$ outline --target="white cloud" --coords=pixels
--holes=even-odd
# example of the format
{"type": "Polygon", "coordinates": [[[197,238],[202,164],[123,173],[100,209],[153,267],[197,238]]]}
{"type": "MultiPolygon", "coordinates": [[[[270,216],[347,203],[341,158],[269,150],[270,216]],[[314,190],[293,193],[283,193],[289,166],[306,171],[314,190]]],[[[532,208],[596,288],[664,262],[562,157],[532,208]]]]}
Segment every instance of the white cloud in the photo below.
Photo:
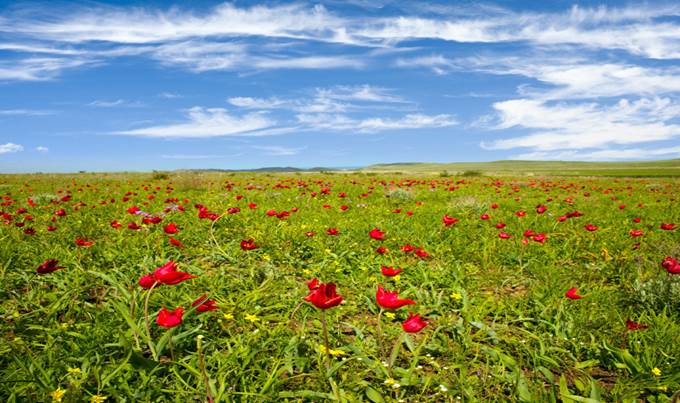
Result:
{"type": "Polygon", "coordinates": [[[170,155],[162,155],[161,158],[166,159],[190,160],[211,159],[218,159],[223,158],[226,156],[214,155],[203,155],[181,154],[172,154],[170,155]]]}
{"type": "Polygon", "coordinates": [[[43,146],[39,146],[34,149],[38,152],[45,153],[47,153],[49,151],[48,147],[43,146]]]}
{"type": "Polygon", "coordinates": [[[368,133],[388,130],[438,128],[453,126],[458,123],[451,115],[445,114],[435,115],[413,114],[409,114],[405,116],[396,118],[384,118],[380,117],[359,119],[352,118],[346,115],[339,114],[335,114],[317,113],[319,114],[297,114],[297,120],[302,126],[314,130],[331,130],[350,131],[368,133]]]}
{"type": "Polygon", "coordinates": [[[54,111],[46,110],[19,109],[7,109],[5,110],[0,110],[0,116],[40,116],[51,115],[55,113],[54,111]]]}
{"type": "Polygon", "coordinates": [[[0,144],[0,154],[13,153],[20,152],[24,150],[24,146],[12,143],[7,143],[5,144],[0,144]]]}
{"type": "Polygon", "coordinates": [[[493,149],[531,148],[537,151],[545,151],[593,148],[667,140],[680,136],[680,126],[671,122],[680,115],[680,105],[668,98],[643,98],[632,102],[623,99],[612,105],[604,106],[597,103],[546,103],[540,100],[526,99],[519,99],[500,102],[493,104],[500,117],[495,129],[523,128],[531,130],[529,134],[507,139],[497,140],[481,144],[484,148],[493,149]]]}
{"type": "Polygon", "coordinates": [[[273,130],[266,132],[261,129],[270,129],[276,123],[260,113],[251,113],[240,116],[230,115],[224,108],[211,108],[193,107],[188,112],[188,122],[166,125],[156,126],[117,132],[113,134],[147,137],[176,138],[200,138],[224,136],[239,136],[277,134],[277,131],[273,130]]]}
{"type": "Polygon", "coordinates": [[[169,99],[173,99],[180,98],[183,96],[179,94],[171,92],[163,92],[158,95],[160,98],[169,99]]]}
{"type": "Polygon", "coordinates": [[[307,147],[295,148],[279,146],[253,146],[253,148],[259,150],[264,151],[264,155],[273,156],[290,156],[297,155],[307,147]]]}
{"type": "Polygon", "coordinates": [[[123,105],[126,101],[122,99],[119,99],[111,101],[103,100],[97,100],[93,101],[88,104],[89,106],[98,107],[113,107],[123,105]]]}
{"type": "Polygon", "coordinates": [[[668,158],[675,158],[680,157],[680,147],[669,147],[667,148],[655,148],[651,149],[639,148],[611,149],[604,149],[591,151],[577,150],[571,150],[552,152],[534,152],[514,155],[510,158],[518,160],[551,160],[574,161],[602,161],[625,160],[632,160],[668,158]]]}
{"type": "Polygon", "coordinates": [[[76,58],[33,57],[22,59],[0,61],[0,81],[10,80],[25,81],[39,81],[52,79],[59,75],[62,70],[95,64],[95,60],[76,58]]]}

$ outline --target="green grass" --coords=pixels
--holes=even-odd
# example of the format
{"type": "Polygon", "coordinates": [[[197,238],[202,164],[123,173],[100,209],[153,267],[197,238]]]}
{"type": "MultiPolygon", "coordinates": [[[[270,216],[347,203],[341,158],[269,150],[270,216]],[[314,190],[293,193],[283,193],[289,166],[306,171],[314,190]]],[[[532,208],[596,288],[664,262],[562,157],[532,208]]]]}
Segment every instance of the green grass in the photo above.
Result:
{"type": "MultiPolygon", "coordinates": [[[[679,230],[660,230],[661,222],[680,224],[680,181],[666,178],[480,177],[351,173],[339,174],[196,173],[144,174],[0,175],[4,212],[13,216],[0,222],[0,401],[50,401],[55,390],[63,391],[63,402],[89,401],[93,395],[107,396],[109,401],[206,401],[209,394],[216,401],[457,401],[548,401],[581,402],[637,401],[668,402],[680,387],[680,276],[671,276],[659,265],[665,256],[680,257],[679,230]],[[335,283],[346,302],[327,311],[331,349],[336,353],[329,370],[325,368],[320,310],[302,300],[309,292],[305,281],[314,278],[335,283]],[[378,337],[377,283],[418,303],[410,308],[430,321],[422,331],[404,338],[401,323],[408,316],[406,307],[381,318],[382,337],[378,337]],[[198,278],[145,291],[138,284],[139,278],[169,260],[198,278]],[[157,311],[181,306],[186,311],[182,324],[168,330],[155,325],[157,311]],[[131,205],[156,215],[179,203],[186,211],[169,210],[160,224],[143,224],[140,217],[126,212],[131,205]],[[191,310],[191,303],[205,293],[218,304],[218,311],[199,313],[191,310]],[[161,227],[176,222],[184,248],[173,247],[161,227]],[[51,257],[66,268],[46,275],[35,275],[37,266],[51,257]],[[398,279],[381,276],[381,264],[405,269],[398,279]],[[218,220],[198,219],[197,203],[222,216],[218,220]],[[405,243],[423,248],[430,256],[423,258],[400,250],[405,243]],[[544,244],[523,237],[526,229],[548,235],[544,244]],[[283,220],[265,215],[266,210],[289,211],[299,209],[283,220]],[[385,241],[370,239],[367,233],[376,226],[386,233],[385,241]],[[244,252],[239,244],[252,237],[260,248],[244,252]],[[564,293],[575,286],[585,298],[571,301],[564,293]],[[577,209],[584,215],[561,222],[556,218],[577,209]],[[628,331],[627,319],[649,326],[644,330],[628,331]],[[444,213],[461,220],[448,228],[441,223],[444,213]],[[76,236],[95,241],[89,248],[74,245],[76,236]],[[144,308],[147,297],[150,327],[146,330],[144,308]],[[644,236],[632,238],[630,229],[643,229],[644,236]],[[588,222],[600,227],[593,233],[583,229],[588,222]],[[130,221],[143,227],[138,232],[126,228],[130,221]],[[325,234],[331,226],[341,231],[337,237],[325,234]],[[534,210],[539,203],[548,207],[542,215],[534,210]],[[240,207],[239,214],[223,214],[231,207],[240,207]],[[375,251],[380,244],[389,250],[382,256],[375,251]],[[69,193],[72,200],[51,204],[69,193]],[[124,225],[119,230],[110,226],[114,219],[124,225]],[[500,230],[512,235],[511,239],[498,238],[500,230]],[[34,228],[36,235],[24,235],[25,228],[34,228]],[[479,218],[484,212],[492,216],[487,222],[479,218]],[[53,218],[60,208],[67,216],[53,218]]],[[[488,170],[468,165],[461,170],[488,170]]]]}
{"type": "Polygon", "coordinates": [[[371,172],[389,172],[422,173],[437,174],[445,171],[451,174],[461,174],[467,171],[477,171],[487,175],[518,175],[539,176],[543,175],[558,176],[597,176],[620,177],[675,177],[680,176],[680,159],[668,160],[633,162],[580,162],[558,161],[501,161],[474,163],[400,163],[371,165],[361,170],[371,172]]]}

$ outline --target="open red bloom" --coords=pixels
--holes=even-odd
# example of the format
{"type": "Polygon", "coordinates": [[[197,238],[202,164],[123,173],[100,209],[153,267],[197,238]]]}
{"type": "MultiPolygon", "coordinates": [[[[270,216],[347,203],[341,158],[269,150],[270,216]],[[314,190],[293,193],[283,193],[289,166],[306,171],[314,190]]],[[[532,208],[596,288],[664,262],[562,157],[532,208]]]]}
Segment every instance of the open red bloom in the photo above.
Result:
{"type": "Polygon", "coordinates": [[[426,251],[419,247],[414,252],[415,255],[419,257],[424,258],[428,257],[429,255],[426,251]]]}
{"type": "Polygon", "coordinates": [[[381,267],[381,272],[384,276],[391,277],[398,275],[403,271],[401,268],[396,268],[384,266],[381,267]]]}
{"type": "Polygon", "coordinates": [[[61,269],[64,269],[64,267],[58,265],[58,260],[54,259],[48,259],[40,265],[38,267],[35,271],[39,274],[48,274],[61,269]]]}
{"type": "Polygon", "coordinates": [[[168,261],[167,263],[161,266],[154,271],[153,276],[156,281],[163,284],[170,285],[174,285],[186,280],[198,277],[188,273],[182,272],[178,272],[176,263],[172,261],[168,261]]]}
{"type": "Polygon", "coordinates": [[[206,300],[207,296],[208,295],[204,294],[192,303],[192,306],[197,307],[197,312],[204,312],[217,310],[216,301],[212,299],[206,300]]]}
{"type": "Polygon", "coordinates": [[[504,239],[509,239],[513,237],[509,234],[505,232],[500,232],[498,235],[499,238],[504,239]]]}
{"type": "Polygon", "coordinates": [[[669,274],[680,274],[680,265],[677,260],[669,256],[665,257],[661,264],[664,269],[666,269],[669,274]]]}
{"type": "Polygon", "coordinates": [[[539,214],[543,214],[546,210],[547,212],[547,207],[544,205],[538,205],[536,208],[536,212],[539,214]]]}
{"type": "Polygon", "coordinates": [[[381,245],[376,249],[376,253],[381,254],[385,254],[387,252],[387,248],[381,245]]]}
{"type": "Polygon", "coordinates": [[[541,233],[534,235],[532,238],[533,241],[541,243],[544,243],[547,238],[545,234],[544,233],[541,233]]]}
{"type": "Polygon", "coordinates": [[[311,303],[318,308],[325,310],[339,305],[343,299],[336,291],[336,285],[333,283],[323,284],[325,283],[319,283],[317,288],[312,289],[308,295],[303,299],[306,301],[311,303]]]}
{"type": "Polygon", "coordinates": [[[93,245],[95,243],[92,241],[87,241],[86,239],[78,237],[77,239],[76,237],[75,243],[77,246],[88,247],[93,245]]]}
{"type": "Polygon", "coordinates": [[[183,244],[178,240],[173,237],[170,237],[169,239],[169,243],[174,246],[179,248],[183,248],[183,244]]]}
{"type": "Polygon", "coordinates": [[[307,285],[309,290],[313,290],[319,287],[319,280],[316,278],[314,278],[307,281],[306,282],[307,285]]]}
{"type": "Polygon", "coordinates": [[[674,230],[676,227],[676,225],[672,223],[662,223],[660,226],[661,229],[664,230],[674,230]]]}
{"type": "Polygon", "coordinates": [[[369,232],[369,236],[373,239],[380,240],[384,240],[384,235],[385,233],[380,231],[378,228],[374,228],[369,232]]]}
{"type": "Polygon", "coordinates": [[[640,323],[637,323],[629,319],[626,322],[626,326],[629,331],[642,330],[643,330],[649,327],[648,325],[640,323]]]}
{"type": "Polygon", "coordinates": [[[250,239],[246,240],[242,240],[240,244],[241,249],[245,251],[250,250],[254,250],[260,248],[254,243],[254,239],[250,239]]]}
{"type": "Polygon", "coordinates": [[[378,285],[376,296],[376,300],[377,304],[383,308],[392,310],[400,308],[407,305],[413,305],[417,303],[410,299],[398,299],[398,292],[391,292],[387,291],[380,285],[378,285]]]}
{"type": "Polygon", "coordinates": [[[179,232],[179,231],[175,223],[169,223],[163,227],[165,233],[168,234],[175,234],[179,232]]]}
{"type": "Polygon", "coordinates": [[[584,297],[580,295],[576,292],[578,291],[577,288],[573,287],[574,288],[570,288],[565,294],[566,297],[573,300],[577,300],[582,298],[584,297]]]}
{"type": "Polygon", "coordinates": [[[326,232],[327,232],[328,235],[330,235],[334,236],[339,234],[339,230],[338,232],[337,228],[328,228],[326,232]]]}
{"type": "Polygon", "coordinates": [[[598,227],[592,224],[586,224],[584,228],[588,231],[592,232],[597,230],[598,228],[598,227]]]}
{"type": "Polygon", "coordinates": [[[156,283],[156,279],[154,278],[153,274],[149,274],[142,276],[139,280],[139,284],[142,288],[146,289],[150,289],[156,283]]]}
{"type": "Polygon", "coordinates": [[[180,325],[182,323],[183,311],[183,307],[179,307],[172,311],[168,311],[166,308],[162,308],[157,317],[156,323],[160,326],[170,328],[180,325]]]}
{"type": "Polygon", "coordinates": [[[405,332],[410,333],[416,333],[421,331],[428,323],[428,322],[421,318],[420,314],[414,314],[411,312],[409,312],[409,317],[403,322],[402,327],[405,332]]]}
{"type": "Polygon", "coordinates": [[[415,250],[415,247],[409,244],[407,244],[403,246],[402,245],[401,250],[406,253],[411,252],[415,250]]]}
{"type": "Polygon", "coordinates": [[[452,225],[459,221],[459,219],[452,217],[451,217],[446,214],[445,214],[442,219],[443,224],[447,227],[452,225]]]}
{"type": "Polygon", "coordinates": [[[491,218],[490,217],[489,215],[485,213],[486,214],[483,214],[479,217],[483,220],[487,220],[491,218]]]}
{"type": "Polygon", "coordinates": [[[630,230],[629,233],[631,237],[638,237],[643,235],[644,234],[642,230],[636,229],[632,229],[634,230],[630,230]]]}

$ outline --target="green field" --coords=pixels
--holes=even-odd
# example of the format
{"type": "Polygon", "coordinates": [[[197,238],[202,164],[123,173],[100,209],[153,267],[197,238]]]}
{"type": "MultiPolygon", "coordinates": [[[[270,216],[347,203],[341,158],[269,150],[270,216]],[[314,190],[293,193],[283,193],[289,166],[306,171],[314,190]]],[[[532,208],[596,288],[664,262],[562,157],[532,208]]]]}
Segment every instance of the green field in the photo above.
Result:
{"type": "Polygon", "coordinates": [[[362,171],[375,172],[384,172],[428,173],[432,174],[446,172],[452,174],[461,174],[466,173],[490,175],[518,175],[539,176],[543,175],[560,176],[600,176],[623,177],[675,177],[680,176],[680,159],[669,160],[634,162],[578,162],[556,161],[516,161],[512,160],[489,162],[457,163],[408,163],[378,164],[365,167],[362,171]]]}
{"type": "Polygon", "coordinates": [[[419,402],[496,401],[551,402],[671,401],[680,388],[680,274],[670,274],[680,268],[664,258],[680,259],[680,180],[668,177],[680,173],[680,160],[650,163],[618,164],[503,162],[480,164],[431,164],[372,166],[362,173],[245,173],[189,172],[144,174],[0,175],[0,277],[0,400],[10,402],[114,402],[229,402],[314,401],[419,402]],[[344,302],[323,310],[304,300],[324,297],[306,282],[314,278],[335,285],[344,302]],[[378,284],[416,303],[396,309],[382,309],[375,299],[378,284]],[[410,310],[428,323],[422,330],[408,322],[410,310]],[[171,260],[185,276],[156,270],[171,260]],[[384,276],[382,266],[403,269],[399,276],[384,276]],[[659,178],[601,178],[597,175],[639,175],[659,178]],[[165,313],[183,307],[182,318],[165,313]],[[328,331],[328,349],[324,340],[324,322],[328,331]]]}

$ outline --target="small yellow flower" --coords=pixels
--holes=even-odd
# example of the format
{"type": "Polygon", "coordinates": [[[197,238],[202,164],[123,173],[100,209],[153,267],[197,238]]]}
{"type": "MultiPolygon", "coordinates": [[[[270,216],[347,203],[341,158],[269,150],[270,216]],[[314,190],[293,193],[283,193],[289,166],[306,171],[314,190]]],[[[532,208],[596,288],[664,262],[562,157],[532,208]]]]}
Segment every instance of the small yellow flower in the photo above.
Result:
{"type": "Polygon", "coordinates": [[[81,369],[76,367],[69,367],[67,370],[69,374],[79,374],[81,373],[81,369]]]}
{"type": "Polygon", "coordinates": [[[246,314],[245,316],[245,320],[252,322],[256,322],[260,320],[256,315],[250,314],[246,314]]]}
{"type": "Polygon", "coordinates": [[[63,396],[67,392],[59,387],[51,393],[52,401],[53,403],[56,402],[62,402],[63,396]]]}
{"type": "Polygon", "coordinates": [[[331,250],[329,249],[325,249],[325,253],[327,254],[331,254],[331,250]]]}
{"type": "Polygon", "coordinates": [[[267,254],[265,254],[262,256],[263,260],[268,261],[272,260],[271,259],[271,257],[267,254]]]}
{"type": "Polygon", "coordinates": [[[229,313],[225,313],[224,315],[223,313],[223,319],[228,320],[233,320],[234,318],[234,316],[233,315],[229,313]]]}
{"type": "Polygon", "coordinates": [[[306,275],[310,275],[311,274],[311,270],[307,269],[303,269],[303,273],[306,275]]]}
{"type": "Polygon", "coordinates": [[[392,312],[385,312],[384,314],[387,318],[392,319],[394,319],[396,315],[392,312]]]}
{"type": "Polygon", "coordinates": [[[108,398],[105,396],[97,395],[93,395],[90,400],[90,403],[102,403],[108,398]]]}
{"type": "Polygon", "coordinates": [[[462,294],[461,294],[457,292],[453,292],[451,295],[451,298],[457,301],[462,299],[462,294]]]}
{"type": "Polygon", "coordinates": [[[395,275],[397,276],[392,277],[395,283],[399,283],[401,278],[400,275],[395,275]]]}
{"type": "MultiPolygon", "coordinates": [[[[343,356],[347,354],[347,353],[342,350],[336,349],[329,349],[328,352],[331,355],[335,357],[343,356]]],[[[317,349],[321,354],[325,354],[326,353],[326,349],[323,345],[319,345],[318,344],[317,349]]]]}
{"type": "Polygon", "coordinates": [[[655,367],[651,370],[652,375],[657,376],[661,376],[661,370],[659,368],[655,367]]]}
{"type": "Polygon", "coordinates": [[[660,390],[664,392],[666,392],[668,388],[666,385],[662,385],[658,387],[658,390],[660,390]]]}

